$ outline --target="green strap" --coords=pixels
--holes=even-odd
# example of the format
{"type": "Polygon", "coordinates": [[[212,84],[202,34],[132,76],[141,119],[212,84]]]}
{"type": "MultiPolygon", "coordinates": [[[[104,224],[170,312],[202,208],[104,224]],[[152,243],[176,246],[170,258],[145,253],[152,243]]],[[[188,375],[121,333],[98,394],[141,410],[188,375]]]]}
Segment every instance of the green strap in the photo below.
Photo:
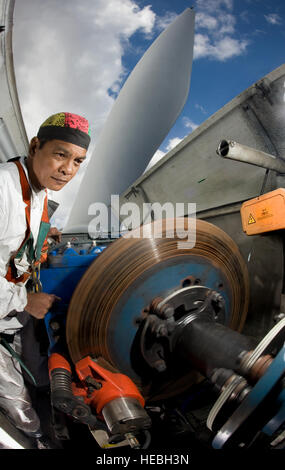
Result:
{"type": "Polygon", "coordinates": [[[37,386],[36,380],[30,371],[27,367],[23,362],[20,357],[15,351],[3,337],[0,338],[0,343],[9,351],[13,358],[14,357],[20,363],[21,367],[25,370],[32,380],[35,386],[37,386]]]}
{"type": "Polygon", "coordinates": [[[14,258],[17,259],[21,259],[25,251],[27,254],[28,260],[33,259],[34,257],[33,238],[33,236],[31,232],[29,236],[29,237],[26,241],[22,246],[21,248],[17,253],[14,258]]]}
{"type": "Polygon", "coordinates": [[[41,256],[42,248],[48,233],[50,229],[51,224],[46,222],[41,221],[39,232],[37,240],[35,258],[37,260],[39,260],[41,256]]]}
{"type": "Polygon", "coordinates": [[[50,224],[45,222],[41,222],[39,230],[39,232],[37,240],[36,248],[34,249],[33,243],[34,241],[32,233],[30,233],[29,237],[21,248],[17,253],[15,257],[15,259],[17,259],[22,258],[25,251],[27,252],[28,261],[31,263],[34,261],[38,261],[40,259],[41,255],[41,251],[45,240],[50,228],[50,224]]]}

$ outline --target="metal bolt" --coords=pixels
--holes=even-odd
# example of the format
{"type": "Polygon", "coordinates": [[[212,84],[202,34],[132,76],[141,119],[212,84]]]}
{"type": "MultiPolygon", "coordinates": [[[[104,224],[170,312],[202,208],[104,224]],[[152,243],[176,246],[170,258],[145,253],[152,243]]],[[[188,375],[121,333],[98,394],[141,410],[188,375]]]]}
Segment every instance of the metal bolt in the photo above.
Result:
{"type": "Polygon", "coordinates": [[[154,367],[158,372],[162,372],[166,370],[166,365],[164,361],[162,360],[158,360],[154,363],[154,367]]]}
{"type": "Polygon", "coordinates": [[[162,324],[158,326],[156,330],[156,336],[158,337],[163,336],[167,336],[168,332],[167,328],[165,324],[162,324]]]}
{"type": "Polygon", "coordinates": [[[174,314],[174,308],[167,304],[162,308],[161,313],[164,319],[165,317],[166,319],[172,317],[174,314]]]}
{"type": "Polygon", "coordinates": [[[212,299],[214,300],[212,301],[219,302],[223,301],[223,299],[222,295],[218,294],[220,293],[214,292],[213,295],[212,299]]]}
{"type": "Polygon", "coordinates": [[[66,410],[68,409],[68,405],[65,403],[60,403],[59,405],[61,410],[65,411],[66,410]]]}
{"type": "Polygon", "coordinates": [[[141,448],[140,447],[139,443],[137,439],[132,433],[129,432],[125,434],[125,438],[126,438],[131,448],[137,449],[141,448]]]}
{"type": "Polygon", "coordinates": [[[54,332],[58,331],[60,328],[60,323],[57,321],[54,320],[50,322],[50,327],[52,330],[54,332]]]}
{"type": "Polygon", "coordinates": [[[94,389],[98,390],[102,388],[102,384],[92,377],[90,376],[88,376],[85,380],[86,385],[87,383],[88,388],[94,389]]]}
{"type": "Polygon", "coordinates": [[[81,407],[77,407],[73,409],[73,413],[71,414],[75,417],[79,417],[78,418],[82,417],[87,416],[88,413],[86,412],[88,411],[81,407]]]}
{"type": "Polygon", "coordinates": [[[276,314],[273,318],[273,319],[276,324],[285,317],[285,313],[278,313],[280,314],[276,314]]]}

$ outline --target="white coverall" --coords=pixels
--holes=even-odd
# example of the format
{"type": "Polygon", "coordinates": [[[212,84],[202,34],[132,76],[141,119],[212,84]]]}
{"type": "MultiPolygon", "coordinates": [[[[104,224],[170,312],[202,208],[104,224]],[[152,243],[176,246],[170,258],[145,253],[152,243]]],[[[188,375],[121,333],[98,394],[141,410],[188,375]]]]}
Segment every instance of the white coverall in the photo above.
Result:
{"type": "MultiPolygon", "coordinates": [[[[20,356],[21,352],[21,344],[20,333],[21,329],[31,316],[24,309],[27,303],[27,292],[24,284],[8,282],[5,277],[11,255],[18,250],[25,236],[26,224],[25,204],[23,200],[18,169],[14,162],[0,164],[0,333],[15,334],[12,347],[20,356]]],[[[19,362],[0,344],[0,406],[17,427],[27,433],[33,433],[38,431],[40,427],[39,419],[31,404],[30,396],[25,386],[19,362]]],[[[44,190],[36,193],[32,190],[31,200],[30,227],[35,243],[38,235],[46,193],[44,190]]],[[[19,275],[26,271],[29,265],[25,254],[20,261],[14,261],[19,275]]],[[[24,156],[20,161],[28,178],[24,156]]]]}

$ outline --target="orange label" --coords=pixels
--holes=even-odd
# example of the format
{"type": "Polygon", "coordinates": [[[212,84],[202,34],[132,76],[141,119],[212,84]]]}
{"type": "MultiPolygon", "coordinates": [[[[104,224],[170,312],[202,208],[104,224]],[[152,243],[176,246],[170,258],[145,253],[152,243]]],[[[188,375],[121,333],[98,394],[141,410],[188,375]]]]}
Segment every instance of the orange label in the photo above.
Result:
{"type": "Polygon", "coordinates": [[[241,214],[243,229],[246,234],[250,235],[283,229],[285,228],[285,189],[281,188],[250,200],[242,204],[241,210],[241,214]]]}

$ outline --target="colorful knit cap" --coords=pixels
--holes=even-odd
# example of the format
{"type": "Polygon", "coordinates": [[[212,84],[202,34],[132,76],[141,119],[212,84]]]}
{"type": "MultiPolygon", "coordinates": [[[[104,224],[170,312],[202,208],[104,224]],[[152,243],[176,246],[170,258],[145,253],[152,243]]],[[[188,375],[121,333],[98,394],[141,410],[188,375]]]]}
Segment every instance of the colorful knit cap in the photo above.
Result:
{"type": "Polygon", "coordinates": [[[50,140],[60,140],[68,142],[77,145],[86,149],[88,149],[90,141],[90,129],[88,121],[84,118],[80,116],[75,114],[62,112],[63,113],[58,113],[51,116],[40,126],[37,136],[39,139],[50,140]]]}

